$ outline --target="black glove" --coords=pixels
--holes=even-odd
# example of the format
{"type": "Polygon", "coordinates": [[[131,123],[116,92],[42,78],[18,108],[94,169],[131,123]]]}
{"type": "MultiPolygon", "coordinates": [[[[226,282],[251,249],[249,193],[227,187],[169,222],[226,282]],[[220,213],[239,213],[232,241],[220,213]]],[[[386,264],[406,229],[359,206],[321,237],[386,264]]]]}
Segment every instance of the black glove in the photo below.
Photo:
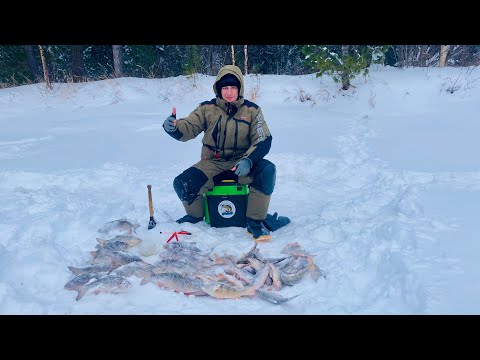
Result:
{"type": "Polygon", "coordinates": [[[241,159],[236,165],[235,163],[236,171],[235,169],[235,174],[239,176],[246,176],[250,171],[251,166],[251,162],[247,159],[241,159]]]}
{"type": "Polygon", "coordinates": [[[164,129],[168,132],[174,132],[177,128],[176,122],[176,118],[175,117],[171,115],[165,120],[163,125],[164,129]],[[175,120],[175,124],[174,122],[175,120]]]}

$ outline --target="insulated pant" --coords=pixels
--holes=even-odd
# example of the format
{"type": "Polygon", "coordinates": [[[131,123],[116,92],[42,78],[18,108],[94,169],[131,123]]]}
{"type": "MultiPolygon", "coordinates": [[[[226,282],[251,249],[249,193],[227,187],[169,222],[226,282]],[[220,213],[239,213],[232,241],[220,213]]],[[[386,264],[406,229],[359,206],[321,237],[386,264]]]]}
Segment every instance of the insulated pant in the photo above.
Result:
{"type": "Polygon", "coordinates": [[[225,178],[236,180],[241,184],[250,184],[246,216],[256,220],[265,220],[267,214],[270,201],[275,185],[276,171],[275,165],[268,160],[262,159],[255,164],[248,175],[239,177],[229,170],[241,159],[229,160],[220,159],[216,160],[205,159],[202,155],[202,160],[186,170],[175,178],[174,183],[174,188],[177,194],[184,206],[187,214],[196,217],[204,217],[203,194],[212,189],[216,181],[225,178]]]}

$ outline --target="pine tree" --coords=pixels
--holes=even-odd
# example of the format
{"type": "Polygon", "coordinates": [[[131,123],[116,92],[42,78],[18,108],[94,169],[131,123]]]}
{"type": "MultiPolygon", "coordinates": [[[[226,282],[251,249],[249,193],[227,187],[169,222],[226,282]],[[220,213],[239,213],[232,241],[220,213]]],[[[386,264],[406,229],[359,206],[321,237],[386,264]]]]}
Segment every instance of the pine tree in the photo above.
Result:
{"type": "Polygon", "coordinates": [[[188,46],[187,47],[187,55],[186,62],[185,62],[183,70],[185,75],[192,75],[200,72],[201,63],[200,58],[200,54],[198,48],[198,46],[194,45],[190,45],[188,46]]]}
{"type": "MultiPolygon", "coordinates": [[[[34,74],[31,71],[28,66],[28,61],[26,53],[23,46],[19,45],[4,45],[0,47],[0,87],[15,86],[26,84],[35,80],[34,74]]],[[[37,47],[35,51],[39,51],[37,47]]]]}
{"type": "Polygon", "coordinates": [[[325,74],[329,75],[336,82],[342,82],[342,90],[347,90],[351,86],[350,81],[360,74],[366,76],[368,73],[368,67],[373,63],[382,63],[389,46],[349,45],[307,45],[301,48],[302,53],[305,57],[305,63],[308,67],[316,72],[316,76],[319,77],[325,74]]]}

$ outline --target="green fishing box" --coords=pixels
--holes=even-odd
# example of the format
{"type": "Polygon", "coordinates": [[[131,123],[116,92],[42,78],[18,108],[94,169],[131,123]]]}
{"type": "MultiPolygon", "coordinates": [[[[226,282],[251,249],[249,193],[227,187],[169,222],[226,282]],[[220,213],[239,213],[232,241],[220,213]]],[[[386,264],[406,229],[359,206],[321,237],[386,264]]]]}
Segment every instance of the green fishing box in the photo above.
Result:
{"type": "Polygon", "coordinates": [[[246,212],[248,200],[249,188],[247,185],[242,185],[237,183],[233,180],[223,180],[222,182],[216,185],[204,194],[203,199],[205,214],[205,222],[209,224],[213,227],[229,227],[231,226],[246,227],[246,212]]]}

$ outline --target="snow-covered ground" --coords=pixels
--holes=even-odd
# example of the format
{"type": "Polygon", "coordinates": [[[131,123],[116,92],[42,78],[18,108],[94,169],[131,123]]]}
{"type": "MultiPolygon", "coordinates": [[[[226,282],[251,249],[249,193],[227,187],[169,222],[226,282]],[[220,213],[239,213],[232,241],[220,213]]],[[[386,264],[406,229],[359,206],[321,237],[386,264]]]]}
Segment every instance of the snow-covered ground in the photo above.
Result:
{"type": "Polygon", "coordinates": [[[262,256],[278,257],[283,246],[295,241],[314,256],[314,263],[328,275],[315,281],[308,275],[294,286],[282,288],[279,293],[285,297],[302,294],[286,303],[277,306],[253,296],[235,300],[188,296],[158,288],[153,284],[140,285],[140,278],[128,278],[133,286],[122,294],[87,294],[76,302],[76,292],[64,290],[64,285],[74,277],[67,266],[87,266],[104,223],[124,217],[140,225],[136,234],[144,241],[135,251],[153,262],[172,231],[183,229],[193,234],[179,239],[194,242],[202,249],[239,256],[254,245],[244,228],[213,228],[206,224],[177,224],[173,221],[185,213],[172,187],[173,178],[200,159],[201,136],[187,143],[177,142],[165,133],[161,125],[175,105],[178,118],[188,115],[200,102],[214,98],[212,87],[215,77],[202,75],[161,79],[126,78],[78,84],[56,84],[50,93],[40,84],[0,89],[0,314],[480,314],[479,251],[480,176],[479,135],[480,69],[453,68],[399,69],[386,67],[373,70],[367,80],[360,77],[353,81],[354,87],[344,93],[327,77],[304,76],[246,75],[246,97],[260,105],[274,140],[267,158],[277,165],[277,180],[269,211],[290,217],[292,223],[272,234],[272,242],[258,246],[262,256]],[[157,228],[147,230],[149,216],[146,184],[151,184],[157,228]]]}

